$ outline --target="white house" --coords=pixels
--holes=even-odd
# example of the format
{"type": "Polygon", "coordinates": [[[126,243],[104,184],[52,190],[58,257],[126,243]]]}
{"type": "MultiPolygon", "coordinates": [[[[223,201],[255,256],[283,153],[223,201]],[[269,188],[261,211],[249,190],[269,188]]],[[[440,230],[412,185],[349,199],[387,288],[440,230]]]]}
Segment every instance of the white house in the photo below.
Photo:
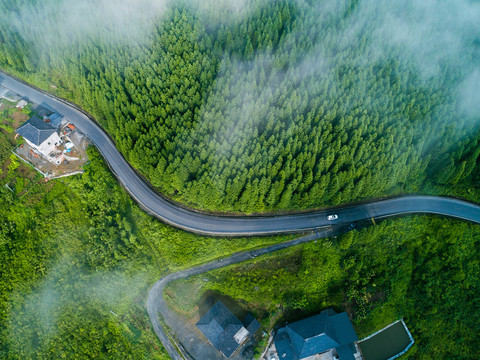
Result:
{"type": "Polygon", "coordinates": [[[28,106],[28,102],[24,100],[21,100],[17,103],[16,108],[21,109],[23,109],[27,104],[28,106]]]}
{"type": "Polygon", "coordinates": [[[30,146],[38,151],[50,161],[49,155],[54,151],[56,146],[61,144],[61,140],[55,128],[37,117],[35,115],[15,131],[23,137],[30,146]]]}

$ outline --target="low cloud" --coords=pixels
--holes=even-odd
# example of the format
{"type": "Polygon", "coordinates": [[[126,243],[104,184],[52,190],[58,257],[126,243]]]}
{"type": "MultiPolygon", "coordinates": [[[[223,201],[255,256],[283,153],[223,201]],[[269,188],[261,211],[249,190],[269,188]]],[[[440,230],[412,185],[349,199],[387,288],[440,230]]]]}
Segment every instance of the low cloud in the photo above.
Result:
{"type": "Polygon", "coordinates": [[[59,327],[64,326],[58,321],[66,321],[62,312],[66,309],[78,309],[80,315],[89,306],[98,313],[109,316],[111,311],[121,315],[127,312],[136,298],[144,294],[147,284],[147,277],[141,273],[127,275],[120,271],[103,271],[91,272],[81,268],[74,259],[65,256],[49,271],[42,282],[34,289],[25,296],[22,289],[13,296],[9,322],[9,341],[13,347],[22,347],[24,353],[38,350],[57,334],[59,327]]]}
{"type": "Polygon", "coordinates": [[[480,120],[480,70],[477,69],[465,77],[464,81],[460,83],[458,93],[458,104],[460,111],[464,114],[469,117],[475,117],[480,120]]]}
{"type": "Polygon", "coordinates": [[[126,44],[142,43],[147,39],[152,30],[155,21],[163,14],[167,7],[168,0],[47,0],[34,3],[30,2],[20,6],[18,10],[4,15],[20,35],[36,47],[40,54],[47,49],[62,49],[67,46],[74,45],[89,39],[95,41],[100,39],[126,44]]]}

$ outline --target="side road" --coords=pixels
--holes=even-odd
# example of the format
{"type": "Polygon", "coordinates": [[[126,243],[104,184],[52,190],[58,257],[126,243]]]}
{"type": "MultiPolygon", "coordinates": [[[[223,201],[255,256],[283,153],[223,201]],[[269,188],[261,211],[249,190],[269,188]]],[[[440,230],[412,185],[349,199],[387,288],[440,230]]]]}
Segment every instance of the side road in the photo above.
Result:
{"type": "Polygon", "coordinates": [[[41,104],[63,115],[91,140],[103,156],[112,171],[122,185],[143,209],[164,222],[185,230],[203,234],[221,236],[236,236],[263,235],[281,233],[299,233],[312,230],[316,227],[331,225],[345,225],[358,221],[373,218],[389,217],[410,213],[428,213],[449,216],[480,223],[480,206],[472,203],[452,198],[436,196],[406,196],[323,210],[282,215],[264,216],[221,216],[188,209],[170,201],[156,192],[130,165],[116,147],[113,141],[91,116],[73,104],[45,92],[10,76],[0,71],[0,85],[12,90],[35,103],[41,104]],[[327,216],[337,214],[328,221],[327,216]]]}
{"type": "Polygon", "coordinates": [[[35,103],[45,106],[63,115],[91,140],[103,156],[111,170],[125,189],[145,211],[168,224],[189,231],[203,234],[221,236],[240,236],[303,232],[321,228],[320,232],[302,238],[264,248],[236,254],[227,258],[168,275],[157,282],[150,291],[147,302],[147,307],[151,321],[157,334],[172,358],[176,360],[184,357],[172,342],[159,322],[159,315],[168,313],[162,294],[165,285],[172,281],[216,269],[321,237],[330,236],[343,226],[372,218],[383,218],[413,213],[437,214],[465,220],[480,224],[480,205],[453,198],[436,196],[405,196],[324,210],[283,215],[263,216],[221,216],[200,212],[183,207],[170,201],[156,192],[130,165],[116,147],[113,141],[91,116],[75,105],[19,80],[0,71],[0,84],[35,103]]]}
{"type": "Polygon", "coordinates": [[[304,243],[338,234],[345,231],[344,227],[328,227],[316,230],[318,231],[309,235],[263,248],[244,252],[237,253],[226,258],[212,261],[212,262],[170,274],[162,278],[155,283],[149,292],[147,303],[147,309],[151,322],[156,333],[162,343],[173,360],[178,360],[191,359],[181,345],[175,343],[166,331],[160,322],[160,316],[165,323],[169,318],[173,319],[171,312],[163,297],[163,291],[167,284],[173,281],[186,278],[220,268],[245,261],[253,258],[304,243]]]}

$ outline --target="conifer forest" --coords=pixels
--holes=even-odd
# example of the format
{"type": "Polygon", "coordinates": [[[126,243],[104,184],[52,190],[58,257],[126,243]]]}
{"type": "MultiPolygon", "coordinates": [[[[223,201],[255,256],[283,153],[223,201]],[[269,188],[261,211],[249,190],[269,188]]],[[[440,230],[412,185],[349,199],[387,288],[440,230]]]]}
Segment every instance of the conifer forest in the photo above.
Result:
{"type": "MultiPolygon", "coordinates": [[[[406,194],[448,195],[480,203],[480,3],[475,0],[440,1],[332,0],[0,0],[0,70],[81,107],[96,119],[128,162],[157,191],[180,206],[217,214],[272,214],[318,209],[406,194]]],[[[0,100],[0,359],[170,359],[152,328],[145,306],[148,289],[162,276],[234,254],[291,239],[293,235],[231,239],[200,236],[170,227],[145,213],[123,189],[93,145],[86,150],[89,158],[82,174],[48,181],[11,153],[20,143],[12,127],[13,105],[0,100]]],[[[206,292],[228,297],[259,318],[266,334],[293,314],[308,316],[329,307],[348,311],[357,332],[366,336],[403,317],[416,342],[401,359],[480,359],[480,295],[480,225],[431,215],[407,215],[375,223],[332,237],[170,284],[164,299],[179,312],[189,313],[206,292]]]]}
{"type": "MultiPolygon", "coordinates": [[[[477,21],[459,24],[461,34],[453,50],[416,48],[425,44],[403,45],[410,35],[396,34],[393,41],[387,41],[389,32],[409,32],[414,29],[378,25],[397,15],[399,23],[415,16],[417,5],[380,3],[373,14],[374,1],[259,1],[237,14],[207,1],[205,6],[182,2],[166,9],[152,31],[139,34],[128,27],[119,34],[103,29],[76,29],[75,25],[63,28],[53,5],[59,0],[35,1],[18,0],[2,2],[0,66],[16,71],[39,84],[49,80],[55,87],[57,93],[78,103],[94,115],[110,134],[125,157],[163,194],[197,208],[215,211],[250,213],[290,209],[307,209],[408,192],[433,193],[432,186],[454,184],[473,172],[479,153],[478,92],[480,44],[477,21]],[[36,32],[23,37],[7,20],[27,3],[36,3],[38,13],[29,14],[38,25],[22,30],[36,32]],[[58,33],[49,43],[41,39],[50,31],[58,33]]],[[[441,36],[441,23],[433,23],[430,37],[441,36]]],[[[454,46],[441,39],[437,47],[454,46]]]]}

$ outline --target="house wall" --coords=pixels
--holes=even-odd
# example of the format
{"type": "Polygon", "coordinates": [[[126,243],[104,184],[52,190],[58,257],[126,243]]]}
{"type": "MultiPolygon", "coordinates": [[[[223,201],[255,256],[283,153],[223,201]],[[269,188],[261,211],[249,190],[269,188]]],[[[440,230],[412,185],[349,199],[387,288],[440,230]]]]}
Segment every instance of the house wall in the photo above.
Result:
{"type": "Polygon", "coordinates": [[[53,151],[55,150],[55,146],[59,144],[61,140],[58,134],[55,132],[41,144],[38,147],[41,153],[47,156],[53,151]]]}
{"type": "Polygon", "coordinates": [[[26,139],[25,140],[31,147],[35,149],[43,155],[48,158],[48,156],[51,152],[55,150],[56,143],[57,144],[59,144],[61,140],[58,134],[55,132],[48,138],[42,143],[38,146],[26,139]]]}

